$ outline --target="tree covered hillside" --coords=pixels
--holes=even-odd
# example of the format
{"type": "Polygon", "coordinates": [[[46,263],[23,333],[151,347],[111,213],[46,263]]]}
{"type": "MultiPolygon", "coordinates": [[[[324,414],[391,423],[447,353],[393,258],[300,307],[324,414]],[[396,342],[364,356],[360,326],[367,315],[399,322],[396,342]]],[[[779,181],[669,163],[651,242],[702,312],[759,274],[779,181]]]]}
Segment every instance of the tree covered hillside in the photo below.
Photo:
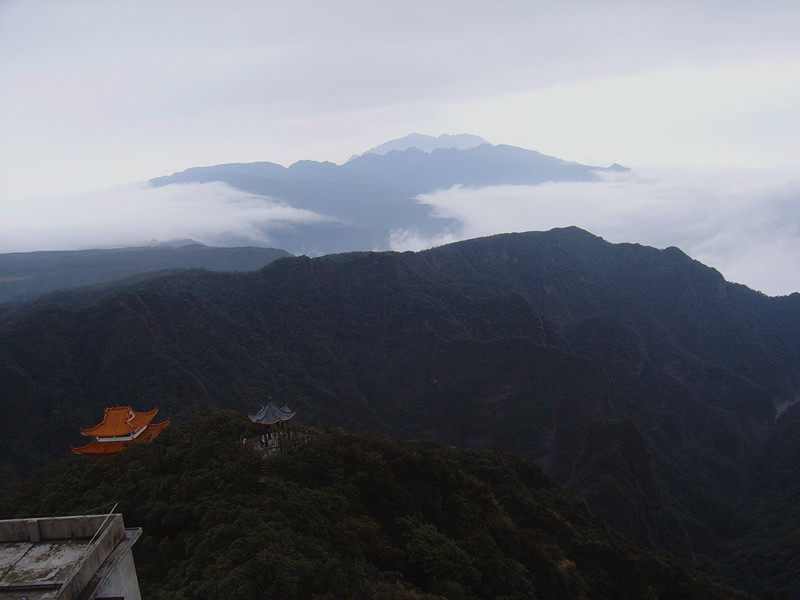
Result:
{"type": "Polygon", "coordinates": [[[675,598],[717,600],[749,597],[712,583],[705,575],[677,561],[635,549],[594,515],[584,503],[574,503],[536,466],[504,451],[461,450],[423,442],[410,443],[382,437],[363,437],[335,429],[323,432],[298,426],[294,445],[282,454],[266,459],[240,441],[240,436],[255,427],[242,415],[230,411],[198,414],[179,426],[169,428],[153,442],[95,462],[80,456],[53,464],[1,499],[2,518],[109,511],[117,502],[127,526],[143,526],[143,536],[133,549],[144,597],[155,599],[285,598],[464,599],[477,598],[560,599],[675,598]]]}

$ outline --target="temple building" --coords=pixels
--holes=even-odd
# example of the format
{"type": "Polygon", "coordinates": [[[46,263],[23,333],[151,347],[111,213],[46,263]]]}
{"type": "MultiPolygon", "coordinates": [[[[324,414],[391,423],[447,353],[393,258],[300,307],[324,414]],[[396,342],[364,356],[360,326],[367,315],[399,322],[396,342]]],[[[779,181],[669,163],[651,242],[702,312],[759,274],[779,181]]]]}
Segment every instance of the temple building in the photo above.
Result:
{"type": "Polygon", "coordinates": [[[81,434],[96,438],[85,446],[71,448],[72,452],[79,454],[88,454],[94,456],[117,453],[134,443],[147,443],[153,439],[170,423],[169,419],[157,424],[150,423],[158,412],[157,407],[148,412],[134,412],[130,406],[118,406],[105,409],[104,419],[100,424],[88,429],[81,428],[81,434]]]}
{"type": "Polygon", "coordinates": [[[295,416],[296,412],[291,410],[288,406],[279,407],[270,400],[267,405],[263,406],[259,412],[254,415],[248,415],[252,422],[265,426],[265,432],[261,434],[257,443],[256,447],[265,451],[267,455],[273,455],[282,451],[285,447],[288,441],[293,437],[291,433],[286,433],[283,429],[283,423],[295,416]]]}

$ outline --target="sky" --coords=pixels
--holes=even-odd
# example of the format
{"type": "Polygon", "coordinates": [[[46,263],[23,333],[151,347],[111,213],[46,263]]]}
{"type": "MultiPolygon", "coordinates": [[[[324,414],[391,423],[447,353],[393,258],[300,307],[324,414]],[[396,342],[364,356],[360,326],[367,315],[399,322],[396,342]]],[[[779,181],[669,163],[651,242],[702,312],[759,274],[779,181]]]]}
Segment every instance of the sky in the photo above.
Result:
{"type": "Polygon", "coordinates": [[[734,280],[773,295],[800,290],[800,86],[800,4],[794,0],[593,1],[515,0],[337,1],[0,0],[0,252],[124,245],[171,236],[211,240],[225,227],[248,231],[258,219],[283,223],[323,218],[217,186],[154,191],[141,182],[193,166],[269,160],[287,166],[302,158],[340,163],[369,148],[410,133],[473,133],[495,144],[510,144],[590,165],[624,164],[632,170],[594,185],[552,184],[526,189],[443,190],[418,199],[436,211],[456,218],[462,226],[435,239],[422,239],[413,232],[396,232],[392,245],[417,249],[427,244],[520,228],[537,229],[576,224],[609,239],[666,247],[673,244],[734,280]]]}

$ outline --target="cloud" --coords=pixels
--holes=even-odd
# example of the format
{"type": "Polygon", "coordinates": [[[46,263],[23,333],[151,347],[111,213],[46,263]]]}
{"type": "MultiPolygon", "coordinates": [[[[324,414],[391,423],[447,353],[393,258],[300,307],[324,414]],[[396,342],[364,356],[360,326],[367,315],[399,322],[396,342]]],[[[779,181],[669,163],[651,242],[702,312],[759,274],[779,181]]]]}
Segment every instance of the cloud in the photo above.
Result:
{"type": "Polygon", "coordinates": [[[429,134],[473,132],[495,143],[508,143],[587,163],[688,164],[796,160],[800,128],[797,117],[800,38],[795,32],[800,6],[791,2],[649,2],[576,0],[571,3],[461,0],[384,3],[363,0],[274,2],[236,0],[229,2],[52,0],[0,2],[0,195],[19,197],[94,189],[157,176],[196,165],[268,160],[287,165],[299,159],[342,161],[384,141],[418,130],[429,134]]]}
{"type": "Polygon", "coordinates": [[[3,217],[0,221],[0,252],[78,249],[135,245],[156,241],[163,242],[178,239],[190,239],[211,245],[246,244],[269,245],[271,231],[300,223],[315,223],[331,219],[310,211],[294,208],[276,200],[243,192],[219,182],[172,185],[161,187],[149,187],[143,184],[121,187],[93,194],[70,197],[52,197],[24,204],[8,203],[3,207],[3,217]]]}
{"type": "Polygon", "coordinates": [[[729,170],[668,170],[647,169],[624,173],[602,173],[602,182],[550,183],[534,186],[496,186],[481,188],[456,187],[419,196],[418,201],[432,207],[435,215],[456,220],[461,226],[428,238],[411,231],[395,230],[390,239],[391,248],[398,250],[415,250],[459,240],[512,231],[541,230],[576,225],[614,242],[640,243],[657,247],[677,246],[694,258],[721,271],[728,280],[740,282],[769,294],[778,295],[800,291],[800,179],[786,172],[729,170]]]}

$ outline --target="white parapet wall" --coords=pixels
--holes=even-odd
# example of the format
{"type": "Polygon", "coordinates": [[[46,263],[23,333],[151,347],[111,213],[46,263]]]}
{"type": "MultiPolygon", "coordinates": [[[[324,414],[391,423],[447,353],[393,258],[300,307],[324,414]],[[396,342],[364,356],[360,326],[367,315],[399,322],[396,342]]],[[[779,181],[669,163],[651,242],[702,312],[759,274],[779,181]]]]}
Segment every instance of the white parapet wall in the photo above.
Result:
{"type": "Polygon", "coordinates": [[[0,600],[68,600],[110,598],[141,599],[131,548],[141,533],[141,529],[125,529],[121,514],[109,514],[6,520],[0,520],[0,600]]]}

